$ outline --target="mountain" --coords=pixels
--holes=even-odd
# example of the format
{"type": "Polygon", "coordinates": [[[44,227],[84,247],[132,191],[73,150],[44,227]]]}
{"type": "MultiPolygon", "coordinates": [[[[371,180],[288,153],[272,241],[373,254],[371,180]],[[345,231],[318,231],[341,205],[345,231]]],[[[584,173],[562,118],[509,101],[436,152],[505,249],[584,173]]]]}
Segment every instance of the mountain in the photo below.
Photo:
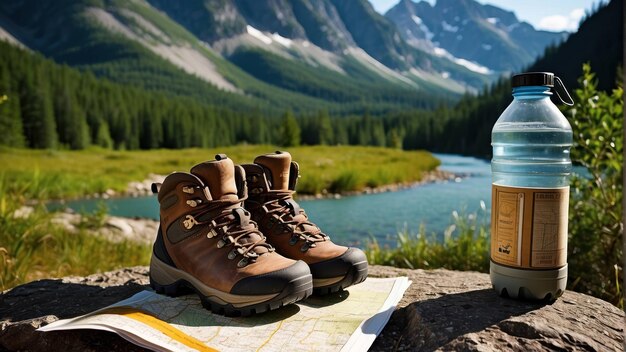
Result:
{"type": "Polygon", "coordinates": [[[121,83],[182,96],[191,96],[206,102],[239,106],[245,109],[276,106],[285,108],[297,105],[306,110],[321,106],[338,109],[320,99],[289,91],[264,83],[247,74],[228,61],[169,18],[146,3],[139,1],[73,1],[69,0],[53,1],[28,1],[0,2],[0,26],[23,45],[58,62],[93,72],[97,75],[121,83]]]}
{"type": "MultiPolygon", "coordinates": [[[[163,94],[112,82],[64,65],[60,65],[31,51],[0,41],[0,94],[8,97],[0,106],[0,146],[42,148],[83,149],[93,145],[104,148],[131,149],[214,147],[245,143],[272,145],[284,145],[286,139],[283,131],[284,121],[293,120],[293,113],[289,111],[281,112],[282,118],[276,118],[277,110],[266,111],[256,108],[235,111],[233,105],[200,103],[197,99],[163,94]]],[[[367,111],[361,115],[331,119],[328,113],[321,109],[300,114],[296,123],[302,131],[302,143],[311,144],[397,146],[399,139],[397,131],[386,134],[382,118],[373,118],[367,111]]],[[[293,143],[292,135],[288,140],[293,143]]]]}
{"type": "Polygon", "coordinates": [[[374,11],[368,0],[259,0],[255,1],[193,0],[184,1],[144,0],[123,1],[119,0],[19,0],[0,2],[0,35],[58,62],[85,70],[119,83],[176,95],[191,96],[204,102],[225,104],[241,110],[254,108],[305,111],[325,109],[336,116],[367,111],[378,114],[394,109],[411,108],[430,108],[456,100],[465,91],[476,91],[493,80],[495,76],[415,48],[404,42],[393,23],[374,11]]]}
{"type": "MultiPolygon", "coordinates": [[[[0,145],[80,149],[93,145],[126,149],[200,147],[247,143],[281,143],[281,121],[296,112],[304,144],[381,145],[488,156],[490,132],[496,118],[511,100],[509,80],[502,79],[477,97],[467,94],[451,109],[450,79],[443,79],[443,72],[463,73],[452,61],[440,60],[403,42],[388,20],[374,12],[368,4],[361,1],[323,0],[302,1],[306,9],[319,9],[308,5],[324,6],[325,11],[314,25],[304,20],[298,0],[287,3],[276,0],[245,2],[244,6],[266,6],[267,14],[245,8],[238,1],[190,0],[168,8],[174,2],[105,0],[25,0],[0,3],[0,36],[10,43],[0,42],[0,93],[9,97],[0,107],[0,145]],[[215,29],[203,33],[203,23],[215,29]]],[[[564,43],[550,47],[529,69],[553,71],[561,76],[571,90],[583,62],[590,62],[599,79],[601,90],[611,88],[623,48],[623,1],[614,0],[598,9],[564,43]]]]}
{"type": "Polygon", "coordinates": [[[402,0],[385,14],[385,17],[395,23],[400,33],[408,44],[425,51],[430,51],[454,61],[463,62],[463,60],[478,64],[495,71],[506,72],[516,71],[533,62],[549,44],[557,44],[566,38],[567,32],[558,33],[536,30],[528,23],[518,20],[514,13],[489,5],[483,5],[474,0],[437,0],[434,6],[425,1],[415,2],[411,0],[402,0]]]}
{"type": "MultiPolygon", "coordinates": [[[[623,64],[624,36],[624,2],[620,0],[612,0],[602,5],[591,15],[582,22],[577,32],[570,35],[565,42],[546,51],[545,55],[529,66],[527,71],[542,71],[553,72],[561,78],[570,92],[578,87],[577,79],[582,75],[582,64],[589,63],[598,80],[598,89],[609,92],[614,88],[623,64]]],[[[454,109],[445,114],[449,119],[439,128],[440,132],[431,138],[435,142],[423,147],[441,152],[461,153],[486,157],[491,155],[491,130],[497,119],[512,100],[510,79],[502,79],[490,88],[485,90],[478,97],[466,97],[460,101],[454,109]]],[[[553,95],[554,104],[561,105],[557,98],[553,95]]],[[[436,116],[435,119],[441,120],[443,116],[436,116]]]]}
{"type": "MultiPolygon", "coordinates": [[[[258,55],[258,50],[333,71],[353,77],[364,78],[362,73],[367,73],[368,79],[379,76],[389,80],[419,88],[438,91],[449,90],[456,92],[481,87],[495,77],[484,72],[475,72],[462,65],[412,47],[403,41],[394,24],[376,12],[367,0],[262,0],[258,1],[240,0],[232,2],[227,6],[216,0],[192,0],[183,6],[176,2],[164,0],[149,0],[150,4],[159,9],[229,59],[245,51],[256,50],[257,60],[265,59],[258,55]],[[205,30],[205,23],[219,23],[224,27],[233,29],[222,36],[205,30]]],[[[250,67],[240,67],[250,73],[250,67]]]]}

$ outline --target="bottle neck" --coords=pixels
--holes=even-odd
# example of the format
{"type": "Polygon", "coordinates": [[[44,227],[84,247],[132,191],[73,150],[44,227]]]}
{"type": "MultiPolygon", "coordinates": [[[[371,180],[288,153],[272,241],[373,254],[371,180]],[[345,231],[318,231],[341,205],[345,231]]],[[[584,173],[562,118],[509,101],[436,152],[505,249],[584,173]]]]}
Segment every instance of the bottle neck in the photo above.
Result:
{"type": "Polygon", "coordinates": [[[514,87],[512,93],[515,100],[529,100],[544,99],[549,98],[552,94],[550,87],[544,86],[523,86],[519,87],[514,87]]]}

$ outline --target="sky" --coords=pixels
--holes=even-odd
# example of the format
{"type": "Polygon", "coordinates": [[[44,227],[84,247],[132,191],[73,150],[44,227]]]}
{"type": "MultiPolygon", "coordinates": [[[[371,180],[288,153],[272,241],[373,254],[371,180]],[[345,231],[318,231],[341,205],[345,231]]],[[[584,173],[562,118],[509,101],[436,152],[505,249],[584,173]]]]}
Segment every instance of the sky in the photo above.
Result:
{"type": "MultiPolygon", "coordinates": [[[[584,16],[585,12],[591,11],[593,5],[607,0],[476,0],[484,4],[490,4],[514,12],[518,18],[529,23],[537,29],[553,31],[560,31],[564,30],[572,32],[577,30],[580,19],[584,16]]],[[[384,13],[400,0],[369,0],[379,13],[384,13]]],[[[437,0],[426,0],[432,4],[437,0]]]]}

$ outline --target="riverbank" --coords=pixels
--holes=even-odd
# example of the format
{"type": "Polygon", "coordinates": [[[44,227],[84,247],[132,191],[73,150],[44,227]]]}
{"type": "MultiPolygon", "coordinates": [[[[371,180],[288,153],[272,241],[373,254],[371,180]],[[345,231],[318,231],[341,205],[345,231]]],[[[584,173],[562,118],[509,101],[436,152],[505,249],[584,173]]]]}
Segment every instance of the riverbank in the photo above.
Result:
{"type": "MultiPolygon", "coordinates": [[[[123,195],[144,194],[149,192],[151,183],[174,171],[186,171],[199,162],[212,159],[215,154],[225,153],[236,163],[251,163],[257,155],[271,152],[280,148],[266,145],[241,145],[214,149],[153,150],[143,151],[116,151],[100,149],[91,149],[80,151],[61,151],[14,149],[0,149],[0,162],[3,166],[0,176],[0,190],[17,194],[31,200],[73,199],[86,197],[107,198],[123,195]]],[[[300,166],[302,176],[298,183],[299,194],[338,194],[381,189],[390,185],[405,185],[422,181],[440,165],[440,161],[427,151],[407,151],[378,147],[340,146],[302,146],[288,149],[300,166]]]]}
{"type": "MultiPolygon", "coordinates": [[[[411,188],[430,183],[439,182],[460,182],[460,180],[468,175],[457,174],[452,172],[437,169],[423,172],[419,180],[415,181],[385,184],[375,187],[366,186],[361,189],[355,190],[341,190],[337,193],[329,192],[328,189],[324,189],[320,192],[315,194],[305,193],[309,190],[300,191],[299,186],[296,196],[299,200],[324,199],[327,198],[334,199],[346,196],[352,196],[364,194],[373,194],[387,192],[391,192],[411,188]]],[[[149,174],[147,178],[142,181],[131,181],[124,192],[118,193],[112,190],[108,190],[102,194],[89,195],[85,198],[91,198],[91,197],[107,199],[118,196],[121,197],[139,197],[151,195],[152,193],[151,185],[154,183],[162,183],[166,176],[165,175],[149,174]]]]}

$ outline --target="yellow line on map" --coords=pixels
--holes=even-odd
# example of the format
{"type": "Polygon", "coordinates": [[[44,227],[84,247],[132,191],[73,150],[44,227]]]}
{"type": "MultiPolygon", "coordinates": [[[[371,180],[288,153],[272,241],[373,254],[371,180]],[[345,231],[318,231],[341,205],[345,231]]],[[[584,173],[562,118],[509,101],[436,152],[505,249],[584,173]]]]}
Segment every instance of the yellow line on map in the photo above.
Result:
{"type": "Polygon", "coordinates": [[[102,312],[104,314],[115,314],[122,315],[147,325],[157,330],[172,339],[186,346],[202,352],[217,352],[218,350],[207,346],[199,340],[198,340],[165,322],[153,316],[131,308],[123,307],[115,307],[102,312]]]}
{"type": "Polygon", "coordinates": [[[260,351],[272,338],[280,329],[284,321],[285,320],[281,320],[276,328],[266,340],[257,348],[256,352],[260,351]]]}

